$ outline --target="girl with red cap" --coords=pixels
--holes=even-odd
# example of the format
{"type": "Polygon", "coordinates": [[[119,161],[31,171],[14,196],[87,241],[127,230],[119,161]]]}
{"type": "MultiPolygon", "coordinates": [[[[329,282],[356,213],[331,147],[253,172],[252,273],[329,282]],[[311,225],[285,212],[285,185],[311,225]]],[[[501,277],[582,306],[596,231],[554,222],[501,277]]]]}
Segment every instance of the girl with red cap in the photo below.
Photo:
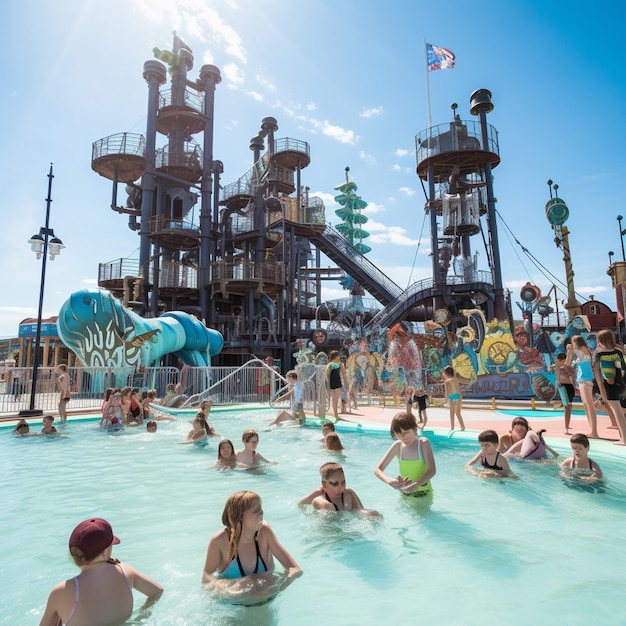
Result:
{"type": "Polygon", "coordinates": [[[112,546],[120,543],[119,539],[114,535],[110,524],[102,518],[93,518],[81,522],[72,532],[69,542],[70,553],[75,563],[81,570],[80,574],[58,585],[51,591],[40,626],[65,626],[75,624],[86,626],[94,626],[115,623],[129,618],[133,610],[133,588],[146,595],[147,599],[142,608],[146,608],[161,596],[163,589],[159,584],[138,571],[131,566],[111,557],[112,546]]]}

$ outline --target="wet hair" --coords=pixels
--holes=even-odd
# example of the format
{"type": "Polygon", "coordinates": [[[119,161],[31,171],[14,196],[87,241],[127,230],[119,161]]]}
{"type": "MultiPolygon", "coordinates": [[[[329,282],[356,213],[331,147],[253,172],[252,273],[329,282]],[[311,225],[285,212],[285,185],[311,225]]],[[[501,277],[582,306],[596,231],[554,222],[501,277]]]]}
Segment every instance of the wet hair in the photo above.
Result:
{"type": "Polygon", "coordinates": [[[332,475],[339,472],[344,473],[342,465],[338,463],[332,462],[327,462],[321,466],[319,471],[323,482],[328,480],[332,475]]]}
{"type": "Polygon", "coordinates": [[[590,446],[589,438],[584,434],[580,433],[576,433],[571,436],[570,440],[570,444],[578,444],[583,445],[588,450],[590,446]]]}
{"type": "Polygon", "coordinates": [[[339,351],[335,350],[332,350],[329,354],[329,360],[331,361],[340,356],[340,355],[339,351]]]}
{"type": "Polygon", "coordinates": [[[236,464],[236,459],[234,446],[231,440],[228,439],[224,439],[219,442],[218,447],[218,462],[223,465],[234,467],[236,464]],[[230,458],[226,459],[222,454],[222,446],[226,444],[229,445],[231,449],[231,454],[230,458]]]}
{"type": "Polygon", "coordinates": [[[453,377],[455,376],[455,372],[453,367],[451,366],[446,366],[443,370],[443,374],[447,375],[448,376],[453,377]]]}
{"type": "Polygon", "coordinates": [[[28,423],[25,419],[20,419],[17,423],[15,427],[13,432],[15,433],[19,432],[19,430],[25,427],[26,428],[30,430],[30,427],[28,423]]]}
{"type": "Polygon", "coordinates": [[[333,423],[329,421],[325,422],[321,425],[322,431],[336,432],[335,431],[335,427],[334,423],[333,423]]]}
{"type": "Polygon", "coordinates": [[[225,504],[222,515],[222,522],[229,536],[229,549],[228,562],[236,558],[238,545],[241,535],[243,523],[243,517],[246,511],[257,505],[261,506],[261,498],[257,493],[250,491],[240,491],[230,495],[225,504]]]}
{"type": "Polygon", "coordinates": [[[492,430],[486,430],[479,433],[478,437],[478,441],[482,443],[488,442],[497,445],[499,441],[499,437],[496,431],[492,430]]]}
{"type": "Polygon", "coordinates": [[[242,442],[246,443],[250,441],[251,437],[252,438],[256,436],[258,439],[259,437],[258,433],[254,430],[252,429],[248,429],[243,432],[242,437],[242,442]]]}
{"type": "Polygon", "coordinates": [[[340,439],[336,432],[331,432],[326,435],[325,439],[326,449],[333,451],[340,451],[344,449],[340,439]]]}
{"type": "Polygon", "coordinates": [[[393,438],[403,430],[417,430],[417,424],[415,416],[411,413],[405,412],[399,412],[392,417],[390,428],[390,433],[393,438]]]}
{"type": "Polygon", "coordinates": [[[524,417],[520,416],[516,416],[512,421],[511,426],[511,431],[516,425],[520,425],[525,426],[527,430],[531,430],[531,428],[528,422],[524,417]]]}
{"type": "Polygon", "coordinates": [[[562,361],[566,360],[567,356],[565,353],[561,353],[557,354],[556,358],[558,361],[562,361]]]}
{"type": "Polygon", "coordinates": [[[208,436],[214,436],[215,432],[214,428],[209,424],[206,418],[206,414],[202,411],[199,411],[196,415],[194,419],[194,424],[199,424],[205,431],[208,436]]]}
{"type": "Polygon", "coordinates": [[[587,344],[584,338],[580,335],[576,335],[574,336],[573,336],[571,341],[575,348],[576,347],[581,348],[583,347],[588,348],[587,344]]]}
{"type": "Polygon", "coordinates": [[[596,338],[598,343],[600,343],[608,348],[615,348],[616,345],[614,333],[608,329],[603,329],[597,333],[596,338]]]}
{"type": "Polygon", "coordinates": [[[157,422],[152,420],[151,420],[146,423],[146,430],[149,432],[156,432],[157,428],[157,422]]]}
{"type": "Polygon", "coordinates": [[[55,419],[53,415],[49,414],[42,416],[42,421],[46,421],[48,420],[52,423],[54,420],[55,419]]]}

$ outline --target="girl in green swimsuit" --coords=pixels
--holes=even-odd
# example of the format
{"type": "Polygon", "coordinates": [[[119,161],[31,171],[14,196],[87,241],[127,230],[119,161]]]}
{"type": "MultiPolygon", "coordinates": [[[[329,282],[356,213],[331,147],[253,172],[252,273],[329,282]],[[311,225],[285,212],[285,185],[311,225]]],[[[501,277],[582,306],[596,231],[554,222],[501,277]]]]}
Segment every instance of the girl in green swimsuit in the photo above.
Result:
{"type": "Polygon", "coordinates": [[[377,477],[395,489],[399,490],[406,495],[419,497],[429,495],[433,492],[430,481],[436,472],[436,467],[432,448],[427,438],[418,436],[416,419],[412,413],[402,412],[397,414],[392,418],[390,432],[396,440],[389,448],[375,469],[375,473],[377,477]],[[392,479],[383,472],[394,457],[398,457],[399,469],[399,475],[392,479]]]}

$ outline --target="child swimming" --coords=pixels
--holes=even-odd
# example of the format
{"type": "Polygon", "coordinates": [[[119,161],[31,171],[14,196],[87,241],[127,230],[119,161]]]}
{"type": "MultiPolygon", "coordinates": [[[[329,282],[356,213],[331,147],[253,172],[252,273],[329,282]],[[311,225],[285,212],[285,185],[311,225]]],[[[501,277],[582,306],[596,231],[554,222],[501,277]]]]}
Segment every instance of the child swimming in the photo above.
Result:
{"type": "Polygon", "coordinates": [[[485,430],[478,435],[478,439],[481,449],[471,460],[466,463],[466,469],[470,470],[471,472],[484,477],[511,476],[517,478],[511,471],[508,461],[497,449],[499,438],[497,432],[493,430],[485,430]],[[479,462],[484,470],[479,473],[473,470],[473,466],[479,462]]]}
{"type": "Polygon", "coordinates": [[[412,413],[400,412],[392,417],[390,432],[397,441],[391,445],[384,456],[376,467],[375,474],[379,479],[406,495],[417,497],[430,495],[432,491],[430,480],[436,473],[436,466],[431,445],[427,438],[418,436],[416,419],[412,413]],[[384,471],[394,457],[398,458],[399,472],[398,478],[391,478],[385,475],[384,471]]]}

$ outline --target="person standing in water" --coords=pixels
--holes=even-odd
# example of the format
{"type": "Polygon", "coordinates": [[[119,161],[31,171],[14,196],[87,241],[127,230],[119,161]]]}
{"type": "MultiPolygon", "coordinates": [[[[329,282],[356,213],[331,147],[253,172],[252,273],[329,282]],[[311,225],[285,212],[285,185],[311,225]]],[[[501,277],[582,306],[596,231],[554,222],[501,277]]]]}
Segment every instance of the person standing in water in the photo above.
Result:
{"type": "Polygon", "coordinates": [[[427,438],[418,436],[418,429],[415,417],[412,413],[400,412],[392,418],[390,430],[391,434],[396,440],[389,448],[386,453],[375,468],[375,475],[381,480],[390,486],[408,496],[419,497],[429,496],[432,494],[431,479],[436,473],[436,466],[431,444],[427,438]],[[383,472],[395,456],[398,460],[399,472],[397,478],[391,478],[383,472]]]}
{"type": "Polygon", "coordinates": [[[58,410],[62,425],[65,424],[67,420],[67,405],[70,399],[70,386],[69,375],[67,371],[67,365],[63,364],[59,364],[56,369],[57,376],[56,381],[56,385],[59,392],[59,397],[58,410]]]}
{"type": "Polygon", "coordinates": [[[224,528],[210,538],[202,578],[203,584],[222,598],[227,599],[236,604],[258,604],[268,601],[302,575],[302,571],[294,559],[279,541],[269,523],[264,520],[261,497],[253,491],[240,491],[231,495],[227,500],[222,513],[222,523],[224,528]],[[281,575],[274,575],[275,564],[274,559],[278,560],[285,570],[281,575]]]}
{"type": "Polygon", "coordinates": [[[163,587],[131,566],[112,557],[112,546],[120,543],[119,539],[115,536],[108,521],[100,518],[91,518],[80,523],[73,531],[69,540],[69,550],[72,558],[81,571],[78,575],[57,585],[50,594],[39,626],[55,626],[71,624],[94,625],[119,623],[129,618],[133,611],[133,588],[148,597],[141,610],[157,601],[163,592],[163,587]]]}

